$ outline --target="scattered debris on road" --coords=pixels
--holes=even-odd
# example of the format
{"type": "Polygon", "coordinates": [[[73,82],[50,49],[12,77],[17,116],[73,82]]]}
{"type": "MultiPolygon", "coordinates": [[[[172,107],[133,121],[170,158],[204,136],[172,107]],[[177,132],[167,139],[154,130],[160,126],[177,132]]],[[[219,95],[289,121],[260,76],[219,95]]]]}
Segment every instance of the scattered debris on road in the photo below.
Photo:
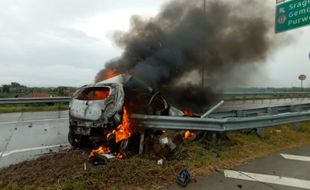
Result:
{"type": "Polygon", "coordinates": [[[187,169],[182,169],[179,173],[177,177],[177,183],[183,187],[186,187],[187,185],[191,180],[191,175],[189,170],[187,169]]]}

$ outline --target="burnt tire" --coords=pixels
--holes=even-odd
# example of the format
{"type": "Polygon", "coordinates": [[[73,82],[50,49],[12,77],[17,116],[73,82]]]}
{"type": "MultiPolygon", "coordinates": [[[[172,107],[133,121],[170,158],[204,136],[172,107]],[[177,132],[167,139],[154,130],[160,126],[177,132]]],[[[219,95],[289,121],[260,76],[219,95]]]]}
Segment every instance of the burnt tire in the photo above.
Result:
{"type": "Polygon", "coordinates": [[[83,147],[85,144],[85,139],[82,137],[84,136],[76,135],[72,129],[69,129],[68,138],[68,140],[70,144],[73,148],[83,148],[83,147]]]}

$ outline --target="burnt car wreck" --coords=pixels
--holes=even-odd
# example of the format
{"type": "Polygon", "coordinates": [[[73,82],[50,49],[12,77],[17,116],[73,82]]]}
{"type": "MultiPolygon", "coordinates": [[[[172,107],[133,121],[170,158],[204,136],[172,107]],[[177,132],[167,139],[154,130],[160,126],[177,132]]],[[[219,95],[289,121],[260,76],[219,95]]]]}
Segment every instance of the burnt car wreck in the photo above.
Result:
{"type": "Polygon", "coordinates": [[[155,115],[177,115],[182,116],[183,112],[168,104],[166,100],[159,94],[161,93],[155,91],[143,82],[134,78],[131,75],[121,74],[95,84],[86,85],[77,90],[77,91],[74,95],[70,104],[69,116],[70,120],[68,139],[70,143],[73,147],[84,148],[100,147],[93,151],[90,155],[91,156],[95,155],[96,151],[102,153],[118,152],[127,149],[129,145],[133,143],[129,141],[140,141],[135,138],[139,133],[130,121],[129,116],[132,113],[155,115]]]}

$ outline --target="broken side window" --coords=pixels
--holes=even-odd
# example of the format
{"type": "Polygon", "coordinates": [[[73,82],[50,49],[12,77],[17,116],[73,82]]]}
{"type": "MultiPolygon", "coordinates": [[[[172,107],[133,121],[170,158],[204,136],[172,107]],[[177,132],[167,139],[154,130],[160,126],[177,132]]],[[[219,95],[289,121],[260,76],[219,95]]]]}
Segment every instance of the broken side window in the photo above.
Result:
{"type": "Polygon", "coordinates": [[[103,100],[107,98],[109,96],[110,92],[110,88],[106,87],[97,87],[95,88],[86,88],[81,91],[75,98],[79,100],[103,100]]]}

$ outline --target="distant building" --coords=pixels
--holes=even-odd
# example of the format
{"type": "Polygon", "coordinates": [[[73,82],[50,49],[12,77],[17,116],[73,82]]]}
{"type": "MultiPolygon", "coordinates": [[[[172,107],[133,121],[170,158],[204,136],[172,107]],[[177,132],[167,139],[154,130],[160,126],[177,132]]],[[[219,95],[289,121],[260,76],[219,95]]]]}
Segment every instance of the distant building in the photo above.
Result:
{"type": "Polygon", "coordinates": [[[33,92],[35,93],[28,94],[27,97],[52,97],[50,96],[52,95],[47,92],[33,92]]]}

